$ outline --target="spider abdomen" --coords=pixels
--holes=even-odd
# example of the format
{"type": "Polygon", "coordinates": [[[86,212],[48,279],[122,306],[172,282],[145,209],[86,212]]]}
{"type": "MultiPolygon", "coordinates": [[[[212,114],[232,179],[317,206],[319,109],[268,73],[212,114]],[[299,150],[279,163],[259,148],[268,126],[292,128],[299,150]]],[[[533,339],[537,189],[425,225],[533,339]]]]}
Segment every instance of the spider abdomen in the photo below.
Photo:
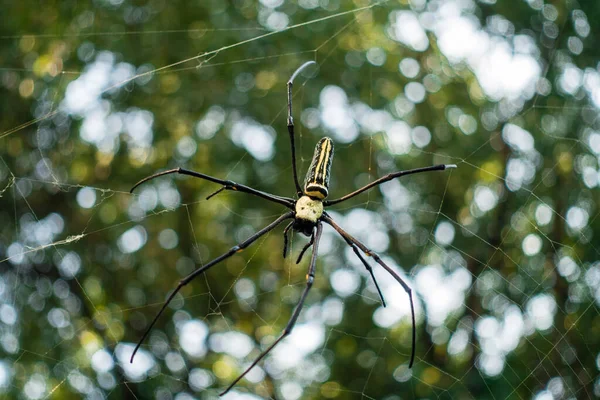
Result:
{"type": "Polygon", "coordinates": [[[326,198],[328,194],[328,189],[330,177],[330,173],[333,156],[333,143],[331,138],[325,137],[317,143],[310,167],[309,168],[305,179],[304,194],[313,198],[322,200],[326,198]]]}
{"type": "Polygon", "coordinates": [[[310,222],[315,224],[322,215],[324,210],[322,201],[318,199],[314,199],[308,196],[303,196],[296,202],[295,209],[296,214],[295,217],[296,219],[310,222]]]}

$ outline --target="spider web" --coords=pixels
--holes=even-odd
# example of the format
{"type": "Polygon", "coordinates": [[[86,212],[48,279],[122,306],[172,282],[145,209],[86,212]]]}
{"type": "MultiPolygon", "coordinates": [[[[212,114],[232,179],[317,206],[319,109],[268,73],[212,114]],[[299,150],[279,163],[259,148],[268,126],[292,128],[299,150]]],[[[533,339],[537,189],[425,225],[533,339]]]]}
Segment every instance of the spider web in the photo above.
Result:
{"type": "MultiPolygon", "coordinates": [[[[452,147],[446,130],[412,130],[407,143],[405,129],[428,125],[421,121],[394,125],[387,117],[410,107],[411,90],[395,99],[396,113],[381,105],[381,58],[391,39],[382,33],[371,38],[363,59],[370,85],[348,94],[338,86],[318,87],[304,76],[295,83],[295,105],[300,172],[305,171],[318,133],[334,135],[337,157],[351,168],[334,174],[333,190],[351,189],[404,166],[402,156],[411,158],[410,164],[455,163],[459,169],[439,176],[428,175],[386,184],[349,204],[331,208],[331,215],[346,229],[382,255],[406,279],[417,294],[418,342],[416,367],[409,371],[410,329],[408,298],[388,276],[373,265],[389,306],[379,307],[375,289],[358,260],[328,228],[323,235],[316,284],[293,333],[230,394],[229,398],[379,398],[382,387],[388,399],[415,397],[567,398],[597,396],[594,341],[587,336],[597,315],[598,255],[592,229],[598,218],[590,168],[597,174],[597,133],[592,72],[587,70],[589,87],[564,52],[584,33],[585,14],[574,7],[562,9],[531,0],[528,5],[552,37],[533,97],[499,97],[476,114],[450,105],[440,114],[466,144],[452,147]],[[547,189],[565,184],[568,169],[575,169],[579,196],[552,197],[547,189]],[[473,120],[479,125],[493,113],[501,116],[493,129],[472,131],[473,120]],[[546,87],[558,86],[569,100],[555,106],[546,87]],[[316,123],[320,114],[342,112],[336,124],[316,123]],[[334,381],[346,367],[353,382],[334,381]],[[502,158],[499,166],[487,155],[492,147],[502,158]],[[578,132],[568,132],[575,118],[584,121],[578,132]],[[505,218],[510,203],[514,211],[508,220],[494,223],[493,217],[505,218]],[[373,319],[351,321],[353,312],[373,319]],[[541,161],[544,168],[526,176],[541,161]]],[[[0,246],[2,309],[0,388],[30,398],[47,398],[73,392],[92,397],[126,396],[167,398],[171,392],[179,399],[215,396],[279,334],[304,287],[305,261],[297,267],[294,258],[305,241],[295,236],[292,241],[293,255],[282,262],[278,229],[264,237],[217,272],[213,269],[175,299],[131,366],[127,361],[133,345],[177,278],[220,254],[278,216],[278,211],[226,193],[207,201],[208,184],[172,179],[159,179],[133,195],[110,182],[120,171],[106,171],[119,149],[84,133],[88,109],[107,106],[99,98],[143,91],[146,83],[160,79],[166,93],[176,86],[173,99],[186,89],[173,83],[215,69],[284,63],[290,73],[303,60],[314,59],[322,75],[334,79],[333,65],[355,62],[356,52],[346,51],[347,34],[361,35],[364,25],[402,10],[397,20],[409,25],[418,14],[424,26],[428,17],[444,15],[442,5],[413,3],[402,8],[383,2],[345,10],[326,9],[323,15],[277,28],[285,14],[263,3],[262,27],[210,30],[203,28],[75,34],[2,36],[3,41],[25,47],[32,40],[81,40],[88,36],[156,38],[160,41],[179,35],[242,34],[248,36],[189,57],[154,65],[150,57],[131,64],[117,64],[109,46],[85,62],[112,71],[111,79],[94,87],[99,104],[69,104],[69,91],[90,76],[89,69],[46,71],[52,76],[30,119],[17,117],[13,126],[0,133],[0,192],[4,224],[0,246]],[[296,51],[271,49],[261,56],[230,59],[233,50],[324,27],[336,26],[326,38],[309,41],[296,51]],[[47,143],[48,131],[61,129],[76,133],[59,142],[61,147],[86,153],[97,166],[73,165],[70,153],[50,157],[55,148],[47,143]],[[24,166],[16,162],[13,137],[31,134],[35,149],[24,166]],[[54,196],[64,203],[51,207],[34,199],[54,196]],[[77,168],[99,171],[101,186],[77,168]],[[44,340],[30,344],[24,340],[39,330],[44,340]],[[96,258],[81,251],[87,246],[96,246],[96,258]],[[80,130],[63,121],[82,119],[80,130]],[[144,252],[146,264],[140,266],[135,254],[144,252]],[[137,280],[128,285],[122,276],[137,280]]],[[[277,194],[293,193],[288,153],[276,152],[270,133],[277,132],[277,150],[286,148],[284,86],[264,88],[266,99],[282,99],[263,123],[236,115],[235,123],[214,123],[240,111],[212,107],[199,121],[194,135],[174,134],[178,145],[150,151],[160,136],[156,126],[145,130],[150,114],[142,107],[120,111],[120,119],[133,125],[124,137],[137,178],[155,171],[148,166],[190,162],[189,146],[201,153],[204,141],[216,144],[212,151],[227,159],[226,171],[201,170],[221,178],[251,183],[250,165],[261,176],[253,182],[282,188],[277,194]],[[258,168],[252,161],[271,160],[276,167],[258,168]]],[[[478,71],[466,54],[454,61],[447,53],[453,70],[444,85],[473,78],[466,66],[478,71]]],[[[474,100],[495,96],[494,88],[464,85],[474,100]]],[[[418,39],[397,38],[417,60],[420,53],[418,39]]],[[[42,68],[35,63],[28,71],[5,67],[5,79],[42,68]]],[[[475,12],[475,4],[458,2],[455,9],[467,16],[475,12]]],[[[505,21],[487,19],[486,31],[505,26],[505,21]]],[[[22,95],[30,90],[25,78],[18,87],[22,95]]]]}

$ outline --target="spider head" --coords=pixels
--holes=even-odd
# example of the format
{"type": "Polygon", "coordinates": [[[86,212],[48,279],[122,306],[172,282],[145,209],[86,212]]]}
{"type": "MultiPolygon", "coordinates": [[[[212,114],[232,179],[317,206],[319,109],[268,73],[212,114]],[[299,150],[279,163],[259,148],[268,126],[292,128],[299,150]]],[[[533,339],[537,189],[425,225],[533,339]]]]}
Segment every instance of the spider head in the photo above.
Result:
{"type": "Polygon", "coordinates": [[[304,194],[316,199],[322,200],[326,198],[328,194],[328,189],[330,177],[330,172],[333,156],[333,144],[332,139],[328,137],[324,137],[317,143],[310,167],[309,168],[305,179],[304,188],[304,194]]]}

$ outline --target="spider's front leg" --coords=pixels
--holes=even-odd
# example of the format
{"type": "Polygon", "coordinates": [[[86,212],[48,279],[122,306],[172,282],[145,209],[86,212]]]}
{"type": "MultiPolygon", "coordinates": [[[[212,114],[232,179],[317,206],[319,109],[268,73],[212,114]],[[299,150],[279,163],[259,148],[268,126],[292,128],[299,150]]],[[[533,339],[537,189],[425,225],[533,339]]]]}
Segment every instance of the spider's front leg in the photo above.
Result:
{"type": "Polygon", "coordinates": [[[229,190],[242,192],[254,195],[262,198],[285,206],[293,209],[295,203],[293,199],[275,195],[268,193],[228,180],[224,180],[204,174],[182,168],[176,168],[169,170],[163,171],[152,175],[145,178],[136,183],[130,190],[131,194],[139,186],[146,182],[161,176],[171,174],[180,174],[198,178],[222,185],[222,187],[207,197],[207,200],[224,190],[229,190]]]}
{"type": "Polygon", "coordinates": [[[400,177],[413,174],[435,171],[441,171],[449,169],[453,169],[457,167],[455,164],[440,164],[431,166],[396,172],[388,174],[370,183],[355,191],[335,200],[327,200],[323,202],[325,207],[340,203],[356,196],[381,184],[400,177]]]}
{"type": "Polygon", "coordinates": [[[296,307],[288,323],[282,333],[265,351],[261,353],[251,365],[237,378],[220,394],[220,396],[224,395],[232,388],[260,361],[278,344],[292,331],[303,307],[306,297],[312,286],[314,279],[319,244],[322,232],[322,224],[319,220],[316,225],[316,232],[312,256],[307,276],[306,286],[296,307]]]}
{"type": "Polygon", "coordinates": [[[290,139],[292,156],[292,166],[294,183],[296,188],[297,196],[298,198],[302,196],[303,192],[298,179],[297,166],[296,168],[295,140],[294,125],[292,113],[292,94],[293,82],[296,77],[307,67],[313,64],[317,64],[313,61],[309,61],[300,66],[292,75],[287,83],[287,126],[290,139]]]}

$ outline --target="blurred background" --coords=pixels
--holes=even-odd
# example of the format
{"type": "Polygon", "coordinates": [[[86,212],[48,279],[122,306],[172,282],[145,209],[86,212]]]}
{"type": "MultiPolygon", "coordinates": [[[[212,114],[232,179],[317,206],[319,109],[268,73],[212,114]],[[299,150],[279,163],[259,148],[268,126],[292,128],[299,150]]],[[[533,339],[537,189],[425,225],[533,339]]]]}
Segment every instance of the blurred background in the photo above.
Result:
{"type": "Polygon", "coordinates": [[[294,196],[286,118],[286,81],[302,62],[317,61],[294,82],[294,109],[300,173],[304,175],[317,140],[330,135],[336,143],[330,194],[334,199],[392,171],[454,162],[458,169],[399,178],[328,210],[340,225],[380,254],[414,289],[417,313],[416,363],[408,370],[411,330],[408,296],[384,270],[372,263],[389,307],[383,308],[362,264],[334,231],[326,226],[319,253],[316,280],[294,332],[229,393],[226,399],[411,399],[415,398],[536,399],[592,398],[600,396],[600,313],[600,221],[599,217],[600,104],[600,6],[592,1],[401,0],[379,1],[302,0],[168,1],[163,0],[4,1],[0,38],[0,397],[20,399],[214,399],[284,328],[304,286],[308,259],[294,263],[307,238],[294,235],[291,256],[282,259],[282,226],[184,288],[161,317],[132,364],[128,362],[133,347],[177,281],[282,215],[282,207],[242,193],[224,192],[206,201],[219,185],[173,174],[142,185],[133,195],[127,193],[135,182],[157,171],[181,166],[285,196],[294,196]]]}

